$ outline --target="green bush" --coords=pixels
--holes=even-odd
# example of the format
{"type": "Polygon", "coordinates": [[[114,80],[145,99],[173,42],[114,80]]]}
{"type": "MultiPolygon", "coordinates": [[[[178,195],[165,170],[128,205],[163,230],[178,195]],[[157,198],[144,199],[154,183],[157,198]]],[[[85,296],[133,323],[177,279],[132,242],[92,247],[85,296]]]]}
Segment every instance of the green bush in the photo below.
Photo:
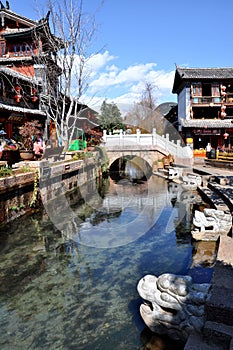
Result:
{"type": "Polygon", "coordinates": [[[12,175],[12,169],[5,165],[1,167],[0,170],[0,177],[4,177],[12,175]]]}

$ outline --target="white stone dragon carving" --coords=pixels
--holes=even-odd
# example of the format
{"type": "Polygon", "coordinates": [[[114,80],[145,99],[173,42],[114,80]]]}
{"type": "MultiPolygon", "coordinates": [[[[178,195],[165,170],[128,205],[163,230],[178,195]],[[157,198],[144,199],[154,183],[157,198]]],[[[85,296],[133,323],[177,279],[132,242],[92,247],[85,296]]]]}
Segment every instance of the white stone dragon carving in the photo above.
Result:
{"type": "Polygon", "coordinates": [[[194,284],[191,277],[165,273],[157,277],[153,275],[147,275],[140,280],[137,287],[138,292],[144,302],[140,307],[140,313],[146,325],[148,326],[150,330],[159,334],[166,334],[176,340],[186,341],[189,335],[193,331],[200,332],[204,323],[204,305],[210,285],[206,283],[202,284],[194,284]]]}

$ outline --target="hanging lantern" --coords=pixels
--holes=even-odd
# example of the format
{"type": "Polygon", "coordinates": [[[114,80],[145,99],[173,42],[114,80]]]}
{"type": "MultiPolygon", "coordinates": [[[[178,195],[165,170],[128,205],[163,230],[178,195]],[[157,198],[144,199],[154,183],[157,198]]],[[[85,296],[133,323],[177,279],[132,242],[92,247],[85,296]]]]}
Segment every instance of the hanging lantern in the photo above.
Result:
{"type": "Polygon", "coordinates": [[[33,95],[32,98],[31,98],[33,103],[35,103],[38,99],[39,98],[35,95],[33,95]]]}
{"type": "Polygon", "coordinates": [[[19,85],[17,85],[14,87],[16,94],[20,94],[21,88],[19,85]]]}
{"type": "Polygon", "coordinates": [[[221,112],[221,117],[224,118],[226,117],[226,113],[225,112],[221,112]]]}
{"type": "Polygon", "coordinates": [[[225,89],[226,91],[226,86],[222,85],[221,86],[221,95],[224,96],[226,95],[225,89]]]}
{"type": "Polygon", "coordinates": [[[37,91],[35,88],[32,88],[31,93],[32,94],[31,97],[32,102],[34,103],[38,100],[37,91]]]}
{"type": "Polygon", "coordinates": [[[14,97],[15,101],[18,103],[19,103],[22,97],[22,95],[18,94],[17,93],[14,97]]]}

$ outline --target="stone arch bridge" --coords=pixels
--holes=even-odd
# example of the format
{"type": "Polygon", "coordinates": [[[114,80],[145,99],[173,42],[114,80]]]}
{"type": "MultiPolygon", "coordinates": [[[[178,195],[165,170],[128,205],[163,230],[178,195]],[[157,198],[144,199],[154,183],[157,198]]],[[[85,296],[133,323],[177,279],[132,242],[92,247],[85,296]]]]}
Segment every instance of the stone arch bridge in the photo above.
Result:
{"type": "Polygon", "coordinates": [[[117,159],[128,156],[136,156],[141,158],[144,160],[153,168],[154,162],[167,156],[172,155],[175,163],[180,165],[187,166],[191,166],[193,163],[193,157],[191,149],[187,146],[181,145],[181,141],[179,139],[176,143],[170,140],[168,134],[165,136],[161,136],[156,133],[155,128],[151,134],[141,134],[139,129],[136,134],[127,135],[121,131],[116,135],[107,135],[106,131],[104,131],[103,136],[103,145],[106,149],[109,161],[109,166],[114,163],[117,159]]]}

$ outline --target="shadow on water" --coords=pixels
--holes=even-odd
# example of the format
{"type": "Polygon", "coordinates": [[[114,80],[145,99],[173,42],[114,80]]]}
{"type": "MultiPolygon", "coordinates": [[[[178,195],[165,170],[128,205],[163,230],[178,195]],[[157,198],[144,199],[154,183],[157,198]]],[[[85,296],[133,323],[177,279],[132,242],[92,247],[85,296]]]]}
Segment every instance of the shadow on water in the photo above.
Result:
{"type": "Polygon", "coordinates": [[[173,340],[168,337],[156,334],[156,333],[151,332],[148,328],[144,328],[144,329],[141,333],[140,338],[143,345],[140,350],[182,350],[184,347],[184,343],[181,343],[173,340]]]}

